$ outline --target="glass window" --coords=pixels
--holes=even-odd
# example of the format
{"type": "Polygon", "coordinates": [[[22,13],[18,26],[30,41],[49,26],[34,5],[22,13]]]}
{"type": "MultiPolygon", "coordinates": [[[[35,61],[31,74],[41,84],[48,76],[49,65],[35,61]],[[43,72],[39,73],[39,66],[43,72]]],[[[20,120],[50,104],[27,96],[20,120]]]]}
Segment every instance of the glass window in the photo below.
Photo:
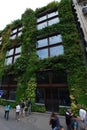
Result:
{"type": "Polygon", "coordinates": [[[18,32],[17,31],[17,29],[13,29],[15,30],[12,30],[11,34],[18,32]]]}
{"type": "Polygon", "coordinates": [[[3,41],[0,41],[0,46],[2,42],[3,41]]]}
{"type": "Polygon", "coordinates": [[[2,40],[2,37],[0,37],[0,40],[2,40]]]}
{"type": "Polygon", "coordinates": [[[47,15],[43,16],[39,18],[37,18],[37,22],[42,22],[40,21],[46,20],[47,17],[45,16],[47,15]]]}
{"type": "Polygon", "coordinates": [[[38,72],[37,75],[37,83],[40,84],[45,84],[43,83],[49,84],[49,73],[44,71],[40,71],[42,72],[38,72]]]}
{"type": "Polygon", "coordinates": [[[16,100],[16,91],[9,91],[9,95],[8,99],[11,100],[16,100]]]}
{"type": "Polygon", "coordinates": [[[47,37],[46,39],[42,39],[37,41],[37,48],[47,46],[48,44],[48,42],[47,37]]]}
{"type": "Polygon", "coordinates": [[[21,36],[22,35],[22,31],[20,32],[18,32],[18,36],[21,36]]]}
{"type": "Polygon", "coordinates": [[[44,23],[41,23],[37,25],[37,29],[39,30],[43,28],[47,27],[47,22],[42,22],[44,23]]]}
{"type": "Polygon", "coordinates": [[[14,58],[14,63],[16,60],[16,59],[20,57],[20,55],[16,55],[14,58]]]}
{"type": "Polygon", "coordinates": [[[14,49],[9,49],[11,50],[7,51],[6,56],[10,56],[13,55],[14,51],[14,49]]]}
{"type": "Polygon", "coordinates": [[[58,15],[58,11],[56,11],[48,14],[48,18],[54,17],[54,16],[58,15]]]}
{"type": "Polygon", "coordinates": [[[60,46],[51,47],[50,50],[50,56],[57,56],[63,54],[64,54],[64,49],[63,45],[58,45],[60,46]]]}
{"type": "Polygon", "coordinates": [[[8,57],[7,59],[6,57],[5,64],[6,65],[12,64],[12,57],[8,57]]]}
{"type": "Polygon", "coordinates": [[[16,34],[15,34],[11,36],[10,35],[10,39],[14,40],[16,38],[16,34]]]}
{"type": "Polygon", "coordinates": [[[48,24],[49,26],[55,24],[60,22],[58,21],[60,21],[58,17],[53,19],[52,19],[48,21],[48,24]]]}
{"type": "Polygon", "coordinates": [[[44,89],[42,88],[37,88],[36,91],[36,103],[40,103],[44,104],[44,89]]]}
{"type": "Polygon", "coordinates": [[[21,52],[21,46],[20,46],[16,48],[15,53],[16,54],[21,52]]]}
{"type": "Polygon", "coordinates": [[[62,42],[62,36],[60,35],[55,35],[57,36],[53,36],[49,38],[49,44],[54,44],[62,42]]]}
{"type": "Polygon", "coordinates": [[[38,50],[37,53],[39,57],[39,58],[43,59],[48,57],[48,49],[41,49],[43,50],[38,50]]]}
{"type": "Polygon", "coordinates": [[[24,28],[22,27],[18,28],[18,30],[20,31],[24,28]]]}

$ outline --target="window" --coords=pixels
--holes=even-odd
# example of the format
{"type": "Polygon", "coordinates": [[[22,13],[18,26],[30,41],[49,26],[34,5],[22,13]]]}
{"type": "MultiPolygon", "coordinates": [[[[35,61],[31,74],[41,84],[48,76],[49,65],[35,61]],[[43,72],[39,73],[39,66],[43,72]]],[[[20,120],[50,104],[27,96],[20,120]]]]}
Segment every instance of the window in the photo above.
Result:
{"type": "Polygon", "coordinates": [[[39,90],[37,87],[36,92],[36,102],[39,103],[44,104],[44,89],[43,88],[39,88],[39,90]]]}
{"type": "Polygon", "coordinates": [[[50,13],[48,13],[45,15],[38,18],[37,19],[37,29],[39,30],[51,25],[58,23],[59,23],[60,19],[59,21],[58,12],[59,11],[54,11],[50,13]]]}
{"type": "Polygon", "coordinates": [[[39,40],[37,42],[37,48],[47,46],[48,44],[47,38],[39,40]]]}
{"type": "Polygon", "coordinates": [[[37,43],[36,47],[37,49],[37,55],[38,55],[40,59],[42,59],[46,58],[50,56],[57,56],[63,54],[64,54],[64,48],[62,44],[62,38],[61,34],[57,34],[59,35],[56,35],[46,38],[38,40],[37,43]]]}
{"type": "Polygon", "coordinates": [[[18,57],[20,57],[21,50],[21,46],[17,46],[19,47],[15,47],[7,51],[6,55],[5,64],[6,65],[8,65],[14,63],[18,57]]]}
{"type": "Polygon", "coordinates": [[[2,42],[2,36],[0,36],[0,46],[2,42]]]}
{"type": "Polygon", "coordinates": [[[11,31],[10,38],[12,40],[14,40],[18,35],[18,37],[22,35],[22,31],[23,27],[21,26],[16,28],[15,28],[11,31]]]}
{"type": "Polygon", "coordinates": [[[47,27],[47,22],[45,22],[38,24],[37,27],[38,30],[42,29],[46,27],[47,27]]]}
{"type": "Polygon", "coordinates": [[[16,91],[17,85],[17,81],[15,81],[15,77],[17,76],[14,75],[5,75],[2,77],[1,84],[1,90],[3,90],[2,99],[15,100],[16,98],[16,91]]]}
{"type": "Polygon", "coordinates": [[[45,16],[47,15],[43,16],[39,18],[37,18],[37,22],[42,22],[40,21],[46,20],[47,17],[45,16]]]}

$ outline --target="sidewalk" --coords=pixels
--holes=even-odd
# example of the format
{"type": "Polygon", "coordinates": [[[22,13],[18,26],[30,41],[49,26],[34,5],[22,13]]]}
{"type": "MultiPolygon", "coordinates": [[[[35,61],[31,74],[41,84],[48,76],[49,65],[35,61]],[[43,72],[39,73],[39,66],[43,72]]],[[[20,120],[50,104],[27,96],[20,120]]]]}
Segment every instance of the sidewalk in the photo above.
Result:
{"type": "MultiPolygon", "coordinates": [[[[15,129],[18,130],[25,130],[23,129],[30,130],[52,130],[49,124],[50,113],[44,113],[32,112],[32,114],[28,116],[26,116],[19,121],[18,122],[15,118],[15,109],[11,109],[9,117],[9,119],[7,122],[4,118],[4,111],[5,107],[1,106],[0,107],[0,126],[2,126],[1,130],[2,128],[3,130],[3,126],[5,127],[6,124],[6,129],[4,127],[4,130],[15,130],[15,129]]],[[[65,120],[64,116],[59,116],[60,121],[61,125],[63,125],[65,129],[66,130],[66,127],[65,120]]]]}

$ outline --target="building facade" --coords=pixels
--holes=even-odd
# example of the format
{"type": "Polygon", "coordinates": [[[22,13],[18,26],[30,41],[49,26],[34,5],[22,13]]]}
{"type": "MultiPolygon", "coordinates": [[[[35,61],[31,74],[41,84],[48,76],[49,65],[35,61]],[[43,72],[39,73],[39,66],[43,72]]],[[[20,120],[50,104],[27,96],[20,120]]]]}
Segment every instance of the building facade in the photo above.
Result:
{"type": "Polygon", "coordinates": [[[3,90],[2,99],[19,101],[22,99],[26,100],[29,97],[31,97],[34,106],[39,110],[38,106],[39,107],[43,107],[46,111],[58,111],[60,106],[70,106],[71,102],[70,97],[74,97],[75,101],[81,104],[80,98],[84,101],[86,97],[86,92],[84,93],[84,89],[86,90],[86,75],[87,77],[86,67],[84,61],[84,57],[80,42],[81,42],[77,27],[75,21],[70,0],[61,0],[61,3],[55,2],[49,3],[48,5],[42,8],[37,9],[34,11],[31,9],[27,9],[22,16],[21,20],[17,20],[12,23],[5,28],[0,34],[0,77],[1,80],[0,89],[3,90]],[[81,92],[81,95],[78,94],[81,92]],[[83,73],[84,70],[84,75],[83,73]]]}
{"type": "Polygon", "coordinates": [[[73,0],[74,13],[76,13],[75,17],[77,17],[76,20],[77,18],[78,27],[79,29],[78,28],[80,35],[80,36],[82,40],[82,46],[84,53],[86,64],[87,66],[87,0],[73,0]]]}

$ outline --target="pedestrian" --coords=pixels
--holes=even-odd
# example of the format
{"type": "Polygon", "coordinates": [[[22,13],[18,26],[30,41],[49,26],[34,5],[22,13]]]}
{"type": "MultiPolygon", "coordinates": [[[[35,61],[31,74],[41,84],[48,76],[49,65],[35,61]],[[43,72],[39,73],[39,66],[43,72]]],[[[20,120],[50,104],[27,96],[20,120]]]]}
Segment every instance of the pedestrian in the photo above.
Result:
{"type": "Polygon", "coordinates": [[[32,103],[30,98],[28,98],[28,113],[31,114],[32,103]]]}
{"type": "Polygon", "coordinates": [[[51,126],[52,130],[59,130],[60,128],[60,122],[58,117],[53,111],[50,117],[50,123],[49,123],[51,126]]]}
{"type": "Polygon", "coordinates": [[[71,111],[71,109],[67,109],[67,110],[65,114],[65,118],[67,127],[67,130],[71,130],[71,120],[73,115],[71,111]]]}
{"type": "Polygon", "coordinates": [[[19,120],[20,120],[20,112],[21,108],[19,104],[17,104],[16,107],[16,119],[19,120]]]}
{"type": "Polygon", "coordinates": [[[23,99],[21,102],[20,108],[21,106],[21,117],[24,117],[25,111],[25,103],[23,99]]]}
{"type": "Polygon", "coordinates": [[[8,102],[5,108],[5,114],[4,116],[8,121],[9,117],[10,105],[8,102]]]}
{"type": "Polygon", "coordinates": [[[72,118],[71,125],[71,129],[74,130],[78,130],[79,128],[79,126],[78,121],[76,116],[73,116],[72,118]]]}
{"type": "Polygon", "coordinates": [[[79,115],[81,120],[84,121],[84,120],[86,116],[86,111],[83,107],[82,105],[79,111],[79,115]]]}

